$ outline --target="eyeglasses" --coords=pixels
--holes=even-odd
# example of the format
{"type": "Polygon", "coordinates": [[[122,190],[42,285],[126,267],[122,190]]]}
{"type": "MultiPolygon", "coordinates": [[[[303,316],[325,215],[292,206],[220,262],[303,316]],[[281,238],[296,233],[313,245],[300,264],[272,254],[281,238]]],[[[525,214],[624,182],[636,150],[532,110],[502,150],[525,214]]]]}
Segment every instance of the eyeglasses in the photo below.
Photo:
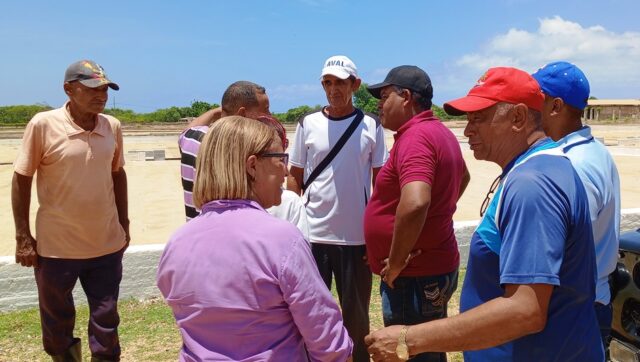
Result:
{"type": "Polygon", "coordinates": [[[288,167],[288,163],[289,155],[288,153],[262,153],[257,156],[262,158],[267,157],[275,157],[279,158],[282,163],[283,163],[285,167],[288,167]]]}
{"type": "Polygon", "coordinates": [[[493,182],[490,187],[489,191],[488,191],[482,204],[480,210],[480,217],[483,217],[490,203],[491,199],[491,195],[493,194],[500,183],[502,176],[503,175],[499,175],[493,182]]]}

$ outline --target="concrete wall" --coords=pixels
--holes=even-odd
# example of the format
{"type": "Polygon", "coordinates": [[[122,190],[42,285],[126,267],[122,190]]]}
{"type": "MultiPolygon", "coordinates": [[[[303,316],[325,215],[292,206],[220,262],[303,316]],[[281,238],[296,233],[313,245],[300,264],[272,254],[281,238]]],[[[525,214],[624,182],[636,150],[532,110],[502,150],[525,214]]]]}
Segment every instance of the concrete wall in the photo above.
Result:
{"type": "MultiPolygon", "coordinates": [[[[159,258],[164,248],[164,244],[131,246],[126,252],[123,260],[124,274],[121,286],[121,299],[133,298],[138,299],[144,299],[160,295],[155,283],[155,274],[159,258]]],[[[37,292],[32,268],[25,268],[15,264],[13,255],[5,257],[0,257],[0,312],[35,307],[37,306],[37,292]]],[[[455,222],[456,237],[459,242],[461,257],[461,265],[466,266],[469,249],[469,241],[478,221],[455,222]]],[[[640,209],[629,209],[622,212],[621,230],[625,231],[640,228],[640,209]]],[[[78,304],[87,303],[79,283],[74,290],[74,298],[78,304]]]]}

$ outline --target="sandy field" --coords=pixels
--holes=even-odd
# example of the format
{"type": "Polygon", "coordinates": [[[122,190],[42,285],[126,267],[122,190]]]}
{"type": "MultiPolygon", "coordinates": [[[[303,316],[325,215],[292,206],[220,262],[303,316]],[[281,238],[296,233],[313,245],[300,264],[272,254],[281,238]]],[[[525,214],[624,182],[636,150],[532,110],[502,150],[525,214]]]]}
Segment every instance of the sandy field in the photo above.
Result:
{"type": "MultiPolygon", "coordinates": [[[[129,214],[131,222],[131,230],[132,244],[165,243],[173,231],[185,222],[179,170],[179,153],[177,145],[178,127],[171,127],[135,128],[125,128],[125,152],[129,191],[129,214]],[[142,151],[165,150],[166,161],[145,161],[142,151]]],[[[595,125],[593,129],[595,136],[603,140],[613,155],[621,176],[622,200],[622,208],[640,208],[640,125],[613,125],[601,126],[595,125]]],[[[0,256],[13,255],[15,246],[14,236],[15,232],[12,216],[10,196],[13,170],[11,164],[15,159],[20,142],[21,130],[8,131],[0,132],[0,214],[5,221],[0,226],[0,256]]],[[[479,208],[491,183],[500,172],[499,167],[492,163],[474,160],[472,152],[468,150],[461,123],[451,125],[453,131],[460,141],[464,156],[471,174],[471,182],[459,203],[455,217],[455,221],[475,220],[479,218],[479,208]]],[[[31,222],[33,231],[37,202],[34,179],[34,186],[31,209],[31,222]]],[[[387,144],[390,148],[393,142],[392,133],[387,132],[387,144]]],[[[293,133],[288,136],[293,139],[293,133]]]]}

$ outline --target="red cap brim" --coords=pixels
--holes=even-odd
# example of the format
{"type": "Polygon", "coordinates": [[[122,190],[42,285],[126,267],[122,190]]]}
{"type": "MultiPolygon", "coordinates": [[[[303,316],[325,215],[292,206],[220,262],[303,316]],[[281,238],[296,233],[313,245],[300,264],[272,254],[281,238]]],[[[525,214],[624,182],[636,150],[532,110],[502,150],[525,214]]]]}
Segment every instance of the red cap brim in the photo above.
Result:
{"type": "Polygon", "coordinates": [[[446,113],[450,115],[456,116],[460,116],[465,114],[468,112],[478,111],[492,106],[499,102],[496,100],[480,97],[468,95],[467,96],[445,103],[443,107],[446,113]]]}

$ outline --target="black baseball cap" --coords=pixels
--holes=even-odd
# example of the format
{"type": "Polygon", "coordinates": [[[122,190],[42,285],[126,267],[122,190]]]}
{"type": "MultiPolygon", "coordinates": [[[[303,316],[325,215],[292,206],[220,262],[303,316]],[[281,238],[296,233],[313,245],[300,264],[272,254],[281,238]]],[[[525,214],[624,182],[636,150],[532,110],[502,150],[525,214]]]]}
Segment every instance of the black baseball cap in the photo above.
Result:
{"type": "Polygon", "coordinates": [[[433,98],[433,90],[430,78],[424,70],[416,66],[408,65],[403,65],[391,69],[383,82],[366,87],[367,89],[375,98],[380,99],[380,95],[381,89],[389,85],[393,85],[408,89],[420,94],[429,99],[433,98]]]}

